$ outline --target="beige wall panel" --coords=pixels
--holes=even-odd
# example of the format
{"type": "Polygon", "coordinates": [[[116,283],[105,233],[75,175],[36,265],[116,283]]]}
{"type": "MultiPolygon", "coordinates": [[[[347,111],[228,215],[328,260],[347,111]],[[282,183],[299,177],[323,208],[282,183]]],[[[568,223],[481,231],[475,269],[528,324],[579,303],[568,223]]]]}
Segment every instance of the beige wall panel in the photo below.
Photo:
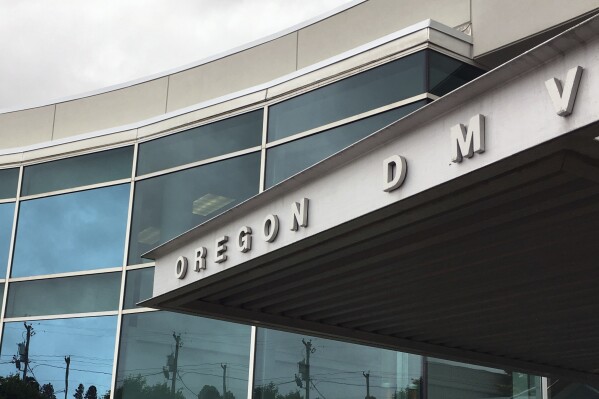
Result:
{"type": "Polygon", "coordinates": [[[53,139],[57,139],[128,124],[159,115],[164,114],[165,110],[168,76],[133,86],[93,96],[57,104],[53,139]]]}
{"type": "Polygon", "coordinates": [[[0,165],[4,167],[7,166],[19,166],[19,165],[22,161],[23,157],[23,153],[19,152],[17,153],[4,155],[0,155],[0,165]]]}
{"type": "Polygon", "coordinates": [[[296,57],[297,33],[290,34],[266,43],[212,62],[172,75],[169,85],[168,111],[176,110],[251,87],[272,80],[296,70],[296,57]]]}
{"type": "Polygon", "coordinates": [[[429,34],[427,29],[423,29],[409,35],[401,37],[395,40],[338,62],[315,70],[306,74],[285,82],[279,84],[268,89],[267,96],[269,100],[280,96],[292,94],[299,89],[306,90],[311,90],[319,86],[328,84],[332,77],[338,77],[338,75],[346,75],[356,73],[356,69],[365,66],[363,70],[376,61],[385,59],[399,53],[406,53],[413,49],[426,44],[429,34]],[[321,82],[316,84],[313,82],[321,82]]]}
{"type": "Polygon", "coordinates": [[[432,19],[452,27],[461,24],[470,20],[470,0],[371,0],[317,23],[300,30],[298,42],[298,69],[333,56],[386,35],[427,19],[432,19]]]}
{"type": "Polygon", "coordinates": [[[52,130],[54,115],[54,105],[47,106],[2,114],[0,114],[0,149],[5,149],[26,146],[52,140],[52,130]]]}
{"type": "Polygon", "coordinates": [[[499,48],[574,18],[582,14],[593,11],[599,7],[599,0],[472,0],[472,26],[474,42],[474,56],[478,56],[499,48]]]}
{"type": "Polygon", "coordinates": [[[141,138],[151,136],[166,131],[179,128],[185,125],[189,125],[207,118],[226,113],[264,101],[266,94],[266,89],[258,92],[253,93],[224,102],[193,111],[145,126],[138,128],[138,137],[141,138]]]}
{"type": "Polygon", "coordinates": [[[429,41],[433,44],[438,46],[444,49],[452,52],[458,55],[460,55],[469,59],[472,58],[472,44],[456,39],[443,33],[433,29],[429,29],[429,41]]]}
{"type": "MultiPolygon", "coordinates": [[[[118,143],[134,142],[137,136],[137,130],[135,129],[125,131],[106,135],[67,143],[58,145],[54,145],[44,148],[24,152],[22,157],[24,162],[54,157],[76,152],[86,151],[103,147],[110,147],[120,144],[118,143]]],[[[2,160],[0,157],[0,163],[2,160]]]]}

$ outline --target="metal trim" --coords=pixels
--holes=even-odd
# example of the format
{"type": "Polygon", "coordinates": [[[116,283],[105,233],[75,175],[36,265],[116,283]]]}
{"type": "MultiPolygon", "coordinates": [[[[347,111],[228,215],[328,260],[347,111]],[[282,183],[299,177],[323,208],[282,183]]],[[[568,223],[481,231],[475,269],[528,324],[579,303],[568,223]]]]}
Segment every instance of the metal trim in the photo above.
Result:
{"type": "Polygon", "coordinates": [[[249,363],[248,378],[247,395],[247,399],[253,399],[253,389],[255,373],[256,346],[257,332],[257,327],[254,325],[252,325],[250,335],[250,350],[249,363]]]}
{"type": "Polygon", "coordinates": [[[72,277],[85,276],[100,274],[114,273],[122,270],[122,267],[113,267],[109,268],[106,268],[89,270],[59,273],[52,274],[40,275],[21,277],[12,277],[7,280],[11,283],[22,282],[41,280],[72,277]]]}
{"type": "Polygon", "coordinates": [[[126,266],[126,270],[135,270],[148,268],[155,267],[155,262],[150,262],[146,263],[132,265],[128,265],[126,266]]]}
{"type": "Polygon", "coordinates": [[[78,192],[107,187],[130,183],[131,183],[130,177],[125,179],[115,180],[107,182],[98,183],[90,185],[82,186],[71,188],[52,191],[38,194],[34,194],[20,197],[21,201],[24,201],[42,198],[78,192]]]}
{"type": "Polygon", "coordinates": [[[261,148],[260,169],[259,192],[263,192],[265,188],[266,158],[266,149],[268,129],[268,120],[269,106],[264,106],[263,121],[262,139],[261,148]]]}
{"type": "Polygon", "coordinates": [[[35,316],[19,317],[5,318],[4,321],[6,323],[12,322],[31,321],[61,319],[77,318],[88,317],[116,316],[118,315],[118,311],[109,311],[89,312],[81,313],[63,314],[49,315],[35,316]]]}
{"type": "Polygon", "coordinates": [[[13,218],[9,248],[6,271],[5,283],[3,295],[3,300],[0,312],[0,349],[4,338],[3,331],[8,299],[9,284],[8,281],[10,277],[12,269],[12,261],[15,245],[17,224],[20,205],[20,196],[23,173],[24,168],[22,164],[19,169],[17,188],[13,218]]]}
{"type": "Polygon", "coordinates": [[[217,162],[224,160],[241,156],[260,151],[261,147],[259,146],[255,146],[246,149],[202,160],[158,171],[135,177],[135,182],[155,177],[180,171],[193,168],[199,166],[217,162]]]}
{"type": "Polygon", "coordinates": [[[123,309],[122,311],[122,315],[133,314],[143,313],[156,312],[160,311],[161,310],[150,308],[135,308],[131,309],[123,309]]]}
{"type": "MultiPolygon", "coordinates": [[[[119,142],[93,147],[87,148],[79,150],[69,151],[62,153],[45,156],[28,160],[23,160],[17,163],[17,165],[32,166],[38,164],[56,161],[69,158],[112,150],[132,146],[135,144],[136,140],[129,140],[125,141],[119,142]]],[[[61,143],[64,144],[72,144],[70,143],[61,143]]],[[[29,151],[22,151],[25,153],[29,151]]]]}
{"type": "MultiPolygon", "coordinates": [[[[128,260],[130,233],[132,221],[133,204],[135,188],[135,184],[133,181],[130,186],[130,194],[128,202],[128,212],[127,216],[126,229],[122,267],[120,268],[121,272],[121,282],[120,289],[115,342],[114,347],[113,362],[111,380],[110,398],[114,399],[116,388],[116,380],[120,343],[122,320],[127,273],[126,268],[128,260]]],[[[137,168],[137,160],[139,148],[139,143],[134,143],[131,173],[131,180],[134,181],[137,168]]]]}

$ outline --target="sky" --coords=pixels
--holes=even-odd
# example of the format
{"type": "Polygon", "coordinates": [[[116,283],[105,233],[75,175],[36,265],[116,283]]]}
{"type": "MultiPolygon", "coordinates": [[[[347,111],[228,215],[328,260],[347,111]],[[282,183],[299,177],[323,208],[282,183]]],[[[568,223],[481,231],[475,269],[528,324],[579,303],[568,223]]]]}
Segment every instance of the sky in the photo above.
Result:
{"type": "Polygon", "coordinates": [[[0,109],[15,108],[30,104],[45,102],[129,81],[194,62],[277,32],[350,2],[349,0],[84,0],[0,0],[0,47],[1,51],[0,74],[0,109]]]}

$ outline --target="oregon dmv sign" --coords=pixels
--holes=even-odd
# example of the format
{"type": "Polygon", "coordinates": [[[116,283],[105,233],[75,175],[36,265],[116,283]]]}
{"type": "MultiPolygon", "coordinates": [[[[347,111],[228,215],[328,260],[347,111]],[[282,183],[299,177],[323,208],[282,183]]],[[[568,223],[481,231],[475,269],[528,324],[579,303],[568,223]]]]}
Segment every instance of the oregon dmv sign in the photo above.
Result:
{"type": "MultiPolygon", "coordinates": [[[[199,273],[214,265],[225,265],[232,251],[243,253],[251,253],[255,240],[261,240],[265,243],[274,243],[281,234],[297,234],[300,229],[307,229],[309,225],[310,200],[306,196],[290,203],[287,214],[268,213],[264,215],[260,225],[242,224],[234,231],[217,236],[210,245],[204,244],[196,246],[190,259],[183,255],[178,256],[174,265],[174,276],[181,281],[188,276],[190,270],[199,273]]],[[[485,150],[485,115],[476,114],[469,119],[467,124],[455,124],[449,128],[449,158],[452,163],[460,163],[466,158],[471,158],[476,154],[482,154],[485,150]]],[[[546,80],[545,85],[557,116],[566,117],[572,113],[583,69],[578,65],[568,71],[564,85],[556,78],[546,80]]],[[[408,162],[405,155],[394,154],[385,158],[382,162],[381,178],[382,190],[387,193],[391,193],[404,185],[408,172],[408,162]]]]}

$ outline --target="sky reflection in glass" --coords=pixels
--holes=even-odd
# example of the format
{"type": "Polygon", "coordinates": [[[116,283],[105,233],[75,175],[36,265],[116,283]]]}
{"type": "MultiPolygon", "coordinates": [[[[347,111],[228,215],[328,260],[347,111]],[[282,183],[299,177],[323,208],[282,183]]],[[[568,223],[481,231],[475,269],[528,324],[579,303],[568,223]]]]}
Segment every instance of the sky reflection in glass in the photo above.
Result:
{"type": "Polygon", "coordinates": [[[20,277],[122,266],[129,197],[129,184],[114,186],[31,200],[21,202],[20,207],[15,250],[11,277],[20,277]]]}

